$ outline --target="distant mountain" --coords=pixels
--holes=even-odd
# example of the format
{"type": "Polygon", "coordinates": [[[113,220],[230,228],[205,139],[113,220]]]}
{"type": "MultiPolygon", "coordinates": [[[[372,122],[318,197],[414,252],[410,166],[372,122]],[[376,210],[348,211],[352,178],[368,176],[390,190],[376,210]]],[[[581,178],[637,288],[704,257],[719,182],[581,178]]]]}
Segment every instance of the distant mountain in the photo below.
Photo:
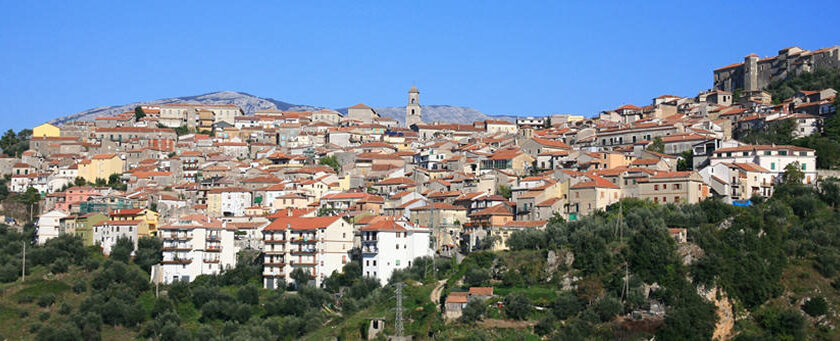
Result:
{"type": "MultiPolygon", "coordinates": [[[[423,121],[429,123],[438,121],[452,123],[471,123],[475,121],[480,121],[488,119],[501,119],[513,121],[510,116],[493,116],[487,115],[473,108],[445,105],[422,105],[421,110],[423,121]]],[[[396,119],[402,125],[405,119],[406,108],[404,107],[379,107],[374,109],[377,113],[384,117],[388,117],[396,119]]],[[[347,108],[336,109],[346,116],[347,108]]]]}
{"type": "Polygon", "coordinates": [[[64,123],[74,121],[90,121],[99,116],[109,116],[132,110],[139,105],[172,104],[182,103],[187,104],[233,104],[242,108],[249,115],[259,110],[273,109],[297,111],[316,110],[321,108],[309,106],[293,104],[269,98],[263,98],[240,92],[228,91],[217,92],[194,96],[179,97],[131,103],[130,104],[99,107],[55,119],[50,123],[64,123]]]}
{"type": "MultiPolygon", "coordinates": [[[[294,111],[305,111],[322,109],[323,107],[293,104],[269,98],[262,98],[246,93],[231,91],[222,91],[193,96],[178,97],[131,103],[129,104],[98,107],[52,120],[51,123],[60,124],[75,121],[91,121],[100,116],[110,116],[129,111],[140,105],[171,104],[181,103],[186,104],[233,104],[242,108],[246,114],[250,115],[259,110],[272,109],[294,111]]],[[[490,119],[515,120],[515,116],[492,116],[484,114],[474,108],[443,105],[428,105],[422,107],[422,114],[425,122],[432,122],[436,121],[456,123],[471,123],[475,121],[490,119]]],[[[403,123],[405,114],[405,107],[382,107],[373,109],[382,116],[391,117],[403,123]]],[[[343,114],[347,114],[347,108],[336,109],[343,114]]]]}

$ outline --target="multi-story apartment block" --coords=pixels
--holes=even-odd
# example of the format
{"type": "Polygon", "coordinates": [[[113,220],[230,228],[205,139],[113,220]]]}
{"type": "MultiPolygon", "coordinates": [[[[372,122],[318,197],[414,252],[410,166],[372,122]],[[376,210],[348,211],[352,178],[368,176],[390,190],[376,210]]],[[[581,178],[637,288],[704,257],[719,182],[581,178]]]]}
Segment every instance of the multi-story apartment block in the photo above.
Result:
{"type": "Polygon", "coordinates": [[[344,265],[350,261],[349,253],[352,248],[354,234],[352,225],[338,216],[318,217],[302,217],[286,216],[277,218],[263,230],[264,242],[264,287],[273,289],[285,281],[291,280],[289,276],[294,270],[299,268],[310,274],[316,286],[321,286],[324,280],[335,271],[341,272],[344,265]]]}
{"type": "Polygon", "coordinates": [[[774,182],[782,182],[786,166],[797,161],[801,170],[805,174],[804,182],[809,185],[817,180],[815,149],[786,145],[745,145],[740,147],[722,148],[715,150],[713,155],[710,159],[710,165],[713,166],[720,163],[754,163],[770,171],[774,178],[774,182]]]}
{"type": "Polygon", "coordinates": [[[389,218],[380,220],[362,228],[362,272],[364,276],[373,277],[379,280],[382,285],[386,284],[395,270],[410,267],[414,259],[433,255],[430,240],[431,231],[417,226],[405,220],[389,218]]]}
{"type": "Polygon", "coordinates": [[[167,284],[176,281],[192,281],[198,276],[206,274],[218,274],[225,270],[235,267],[237,250],[234,243],[235,233],[234,228],[228,228],[226,223],[202,214],[195,214],[180,217],[172,223],[160,226],[160,237],[163,241],[161,268],[162,281],[167,284]]]}

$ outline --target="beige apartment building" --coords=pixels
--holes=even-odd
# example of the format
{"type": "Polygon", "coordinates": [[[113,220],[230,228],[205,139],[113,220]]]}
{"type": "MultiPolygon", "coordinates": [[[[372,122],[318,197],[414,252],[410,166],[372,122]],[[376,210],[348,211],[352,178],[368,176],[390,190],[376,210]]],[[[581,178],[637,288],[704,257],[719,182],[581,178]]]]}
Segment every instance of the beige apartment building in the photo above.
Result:
{"type": "Polygon", "coordinates": [[[639,181],[639,198],[645,200],[650,200],[657,203],[697,203],[710,196],[708,185],[703,180],[699,173],[690,171],[679,171],[677,172],[660,172],[650,177],[645,181],[639,181]]]}
{"type": "Polygon", "coordinates": [[[316,286],[321,286],[324,280],[335,271],[341,272],[344,265],[350,261],[350,251],[353,246],[354,233],[352,224],[348,223],[338,216],[322,217],[298,217],[288,216],[278,218],[270,224],[263,230],[264,252],[264,288],[275,289],[287,281],[291,281],[290,274],[295,269],[299,268],[311,274],[316,286]]]}

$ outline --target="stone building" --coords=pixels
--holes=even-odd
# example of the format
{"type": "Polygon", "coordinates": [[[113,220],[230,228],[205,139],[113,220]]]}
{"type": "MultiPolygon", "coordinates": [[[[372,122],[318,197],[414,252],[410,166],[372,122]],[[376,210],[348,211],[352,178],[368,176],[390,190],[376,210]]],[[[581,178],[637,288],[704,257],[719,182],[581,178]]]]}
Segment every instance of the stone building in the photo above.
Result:
{"type": "Polygon", "coordinates": [[[774,82],[783,80],[790,76],[813,71],[820,68],[835,68],[840,67],[840,47],[834,46],[813,51],[802,49],[798,47],[792,47],[780,50],[777,56],[760,58],[755,54],[751,54],[745,57],[743,62],[733,64],[714,70],[714,88],[719,90],[732,91],[739,89],[750,91],[762,90],[774,82]]]}

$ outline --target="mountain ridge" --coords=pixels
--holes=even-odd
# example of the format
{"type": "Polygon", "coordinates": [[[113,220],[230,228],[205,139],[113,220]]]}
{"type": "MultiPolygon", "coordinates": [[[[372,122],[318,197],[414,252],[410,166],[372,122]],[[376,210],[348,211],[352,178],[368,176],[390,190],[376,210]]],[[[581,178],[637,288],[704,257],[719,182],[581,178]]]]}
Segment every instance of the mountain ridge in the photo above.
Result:
{"type": "MultiPolygon", "coordinates": [[[[268,97],[261,97],[243,92],[226,90],[190,96],[173,97],[146,101],[139,101],[126,104],[100,106],[50,120],[49,123],[60,124],[76,121],[91,121],[100,116],[110,116],[133,110],[136,106],[145,105],[180,104],[232,104],[240,106],[247,115],[253,115],[256,111],[273,109],[287,111],[307,111],[323,109],[326,107],[307,105],[294,104],[268,97]]],[[[422,105],[424,122],[432,122],[469,123],[489,119],[501,119],[515,122],[515,116],[507,115],[487,115],[473,108],[449,105],[422,105]]],[[[382,116],[393,118],[402,124],[404,122],[405,106],[386,106],[373,109],[382,116]]],[[[347,107],[334,109],[346,115],[347,107]]]]}

